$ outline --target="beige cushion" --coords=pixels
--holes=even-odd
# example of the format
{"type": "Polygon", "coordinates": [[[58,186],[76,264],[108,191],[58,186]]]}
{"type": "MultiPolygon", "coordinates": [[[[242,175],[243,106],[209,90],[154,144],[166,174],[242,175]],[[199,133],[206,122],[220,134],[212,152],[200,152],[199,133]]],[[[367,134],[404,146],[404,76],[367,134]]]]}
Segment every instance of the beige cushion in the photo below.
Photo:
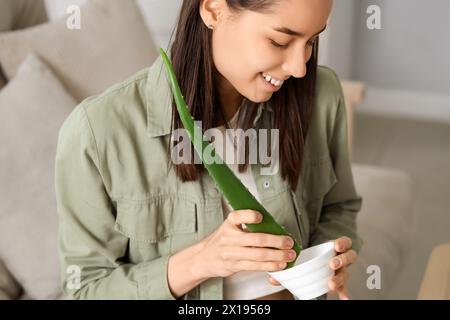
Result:
{"type": "Polygon", "coordinates": [[[19,65],[30,52],[35,52],[49,65],[68,90],[78,101],[101,92],[110,86],[127,78],[136,72],[151,65],[157,55],[157,51],[142,17],[139,9],[134,0],[89,0],[81,10],[81,30],[69,30],[66,25],[66,17],[31,29],[6,33],[0,36],[0,58],[5,74],[9,79],[14,76],[19,65]]]}
{"type": "Polygon", "coordinates": [[[414,196],[412,179],[401,171],[374,166],[353,164],[353,172],[356,189],[363,199],[363,205],[357,219],[358,232],[364,242],[357,261],[350,269],[349,290],[354,299],[387,299],[390,291],[403,265],[405,256],[410,248],[412,219],[412,205],[414,196]],[[370,290],[365,283],[370,274],[367,274],[367,266],[376,265],[381,268],[381,290],[370,290]]]}
{"type": "MultiPolygon", "coordinates": [[[[0,0],[0,32],[20,29],[25,28],[46,22],[48,20],[44,0],[0,0]]],[[[0,90],[6,82],[1,69],[0,72],[0,90]]]]}
{"type": "Polygon", "coordinates": [[[57,216],[54,192],[54,160],[58,131],[64,120],[73,109],[76,104],[75,100],[69,95],[49,69],[34,56],[30,56],[20,68],[17,75],[0,93],[0,164],[0,182],[0,258],[24,289],[26,295],[34,299],[54,298],[61,294],[57,245],[57,216]]]}
{"type": "Polygon", "coordinates": [[[20,287],[1,261],[0,262],[0,300],[7,300],[14,299],[18,298],[20,293],[21,289],[20,287]]]}
{"type": "Polygon", "coordinates": [[[39,24],[47,21],[47,15],[44,0],[0,0],[0,32],[25,28],[39,24]]]}

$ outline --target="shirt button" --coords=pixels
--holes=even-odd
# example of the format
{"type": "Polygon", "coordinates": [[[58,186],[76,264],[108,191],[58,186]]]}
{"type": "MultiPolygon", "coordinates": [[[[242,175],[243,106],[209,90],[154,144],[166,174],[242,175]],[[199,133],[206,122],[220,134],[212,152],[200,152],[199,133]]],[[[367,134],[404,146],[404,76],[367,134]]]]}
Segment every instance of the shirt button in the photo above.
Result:
{"type": "Polygon", "coordinates": [[[264,181],[263,185],[264,189],[268,189],[270,186],[270,182],[266,180],[267,181],[264,181]]]}
{"type": "Polygon", "coordinates": [[[213,194],[216,195],[220,193],[219,189],[216,187],[214,187],[213,190],[213,194]]]}

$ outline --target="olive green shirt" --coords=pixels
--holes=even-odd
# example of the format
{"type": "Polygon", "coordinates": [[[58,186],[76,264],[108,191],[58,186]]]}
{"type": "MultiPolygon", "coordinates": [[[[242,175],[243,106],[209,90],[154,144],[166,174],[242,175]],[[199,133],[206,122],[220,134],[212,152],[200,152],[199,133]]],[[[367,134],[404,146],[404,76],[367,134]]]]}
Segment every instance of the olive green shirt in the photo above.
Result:
{"type": "MultiPolygon", "coordinates": [[[[160,57],[150,68],[143,70],[124,82],[109,89],[101,95],[89,98],[76,107],[64,123],[59,134],[56,161],[55,178],[59,220],[59,243],[63,289],[68,296],[78,299],[174,299],[169,288],[167,278],[168,259],[171,255],[203,239],[217,229],[224,221],[220,194],[207,172],[198,181],[183,183],[168,166],[168,151],[171,129],[171,93],[160,57]],[[80,286],[76,285],[72,268],[80,270],[80,286]]],[[[260,164],[251,165],[262,204],[305,248],[344,236],[352,237],[354,249],[359,250],[361,242],[356,233],[355,217],[361,206],[361,199],[355,191],[348,153],[346,111],[341,86],[333,70],[319,66],[315,107],[306,143],[303,174],[296,190],[291,192],[288,182],[282,179],[280,172],[274,175],[261,175],[260,164]]],[[[187,293],[182,299],[223,299],[223,278],[212,278],[187,293]]],[[[254,124],[254,128],[269,128],[273,111],[268,104],[261,104],[254,124]]]]}

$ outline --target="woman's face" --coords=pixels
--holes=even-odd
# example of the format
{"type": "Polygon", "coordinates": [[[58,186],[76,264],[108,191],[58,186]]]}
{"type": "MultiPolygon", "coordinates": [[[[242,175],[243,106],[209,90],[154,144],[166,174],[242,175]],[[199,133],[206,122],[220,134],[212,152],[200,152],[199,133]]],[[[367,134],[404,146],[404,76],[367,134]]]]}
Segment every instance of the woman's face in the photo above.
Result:
{"type": "Polygon", "coordinates": [[[282,87],[284,81],[291,77],[301,78],[306,75],[306,64],[312,55],[312,45],[326,25],[332,6],[332,0],[276,0],[271,13],[261,13],[245,10],[237,15],[230,11],[225,0],[205,0],[200,9],[202,17],[206,24],[212,24],[214,28],[212,39],[213,53],[213,59],[219,75],[219,84],[221,88],[234,88],[238,93],[251,101],[259,103],[267,101],[282,87]],[[298,34],[293,34],[290,30],[298,34]]]}

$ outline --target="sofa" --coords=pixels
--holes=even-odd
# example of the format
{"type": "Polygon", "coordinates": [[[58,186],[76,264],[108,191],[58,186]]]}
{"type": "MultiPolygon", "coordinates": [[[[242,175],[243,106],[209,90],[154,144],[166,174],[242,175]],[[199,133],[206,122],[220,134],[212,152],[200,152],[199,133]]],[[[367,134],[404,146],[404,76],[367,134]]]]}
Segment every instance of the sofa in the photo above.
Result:
{"type": "MultiPolygon", "coordinates": [[[[0,299],[64,299],[60,287],[60,274],[57,249],[57,219],[53,180],[54,157],[58,130],[63,121],[78,103],[85,98],[98,93],[138,71],[151,65],[157,55],[156,47],[139,8],[134,1],[110,0],[90,0],[82,7],[83,17],[83,30],[73,31],[66,29],[65,17],[48,22],[43,0],[0,0],[1,21],[10,21],[0,25],[0,63],[3,71],[0,75],[0,160],[0,286],[0,299]],[[19,4],[25,8],[19,18],[15,5],[19,4]]],[[[401,268],[408,245],[408,227],[411,199],[413,195],[412,181],[404,173],[389,169],[353,164],[353,172],[357,189],[364,199],[357,223],[364,245],[357,262],[353,265],[349,285],[350,296],[354,299],[385,299],[401,268]],[[379,266],[382,273],[381,289],[367,289],[368,267],[379,266]]],[[[348,111],[349,137],[353,136],[353,107],[364,98],[364,84],[342,81],[348,111]]]]}

